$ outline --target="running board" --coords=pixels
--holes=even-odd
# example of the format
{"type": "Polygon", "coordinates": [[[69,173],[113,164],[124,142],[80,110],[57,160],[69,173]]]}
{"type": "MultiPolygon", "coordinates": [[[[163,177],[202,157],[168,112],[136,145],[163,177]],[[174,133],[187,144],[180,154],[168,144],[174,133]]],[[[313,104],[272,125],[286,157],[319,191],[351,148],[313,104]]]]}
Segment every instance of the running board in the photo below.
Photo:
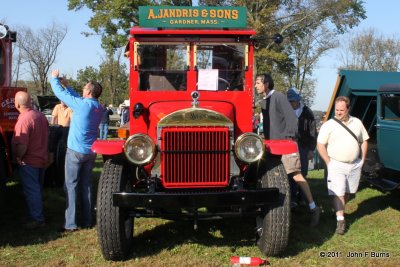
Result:
{"type": "Polygon", "coordinates": [[[383,178],[366,178],[365,180],[369,183],[381,190],[386,192],[391,191],[398,188],[400,185],[400,183],[394,182],[394,181],[383,178]]]}

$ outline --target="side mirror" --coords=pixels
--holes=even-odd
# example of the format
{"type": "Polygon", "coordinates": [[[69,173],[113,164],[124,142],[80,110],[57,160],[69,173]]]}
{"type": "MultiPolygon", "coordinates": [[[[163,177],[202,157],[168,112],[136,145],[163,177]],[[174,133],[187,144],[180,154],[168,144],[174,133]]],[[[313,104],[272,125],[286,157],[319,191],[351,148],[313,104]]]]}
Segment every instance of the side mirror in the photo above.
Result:
{"type": "Polygon", "coordinates": [[[8,27],[5,25],[0,24],[0,39],[2,39],[7,36],[8,31],[8,27]]]}
{"type": "Polygon", "coordinates": [[[133,115],[135,119],[139,118],[139,116],[143,113],[144,107],[142,103],[136,103],[134,106],[133,115]]]}
{"type": "Polygon", "coordinates": [[[277,33],[272,36],[273,37],[256,36],[251,37],[252,40],[254,40],[254,46],[257,50],[259,47],[259,43],[268,39],[272,39],[276,44],[280,44],[282,43],[284,38],[283,37],[281,34],[277,33]]]}

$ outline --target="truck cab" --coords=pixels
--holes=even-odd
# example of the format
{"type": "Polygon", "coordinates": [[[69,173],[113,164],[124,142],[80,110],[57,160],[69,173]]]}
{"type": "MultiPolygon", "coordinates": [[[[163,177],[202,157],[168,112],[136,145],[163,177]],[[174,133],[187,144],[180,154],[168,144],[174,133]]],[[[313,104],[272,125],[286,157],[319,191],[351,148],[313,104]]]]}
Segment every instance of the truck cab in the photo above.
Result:
{"type": "Polygon", "coordinates": [[[380,162],[384,168],[400,172],[400,159],[397,155],[398,151],[400,151],[400,143],[398,142],[400,135],[400,84],[385,84],[379,87],[377,97],[377,121],[376,125],[377,133],[376,139],[378,149],[377,151],[380,162]]]}
{"type": "Polygon", "coordinates": [[[288,179],[280,160],[282,154],[295,152],[297,148],[294,142],[285,140],[276,141],[264,140],[252,131],[254,45],[256,41],[256,32],[250,29],[224,26],[209,27],[224,21],[245,20],[246,10],[242,7],[141,7],[140,13],[147,20],[155,18],[157,28],[135,27],[131,28],[126,53],[129,59],[130,79],[129,86],[130,114],[129,127],[119,130],[120,140],[96,141],[93,146],[95,152],[103,155],[106,159],[99,183],[97,201],[97,227],[100,245],[104,258],[112,260],[125,259],[133,247],[134,217],[157,217],[176,220],[189,218],[197,229],[199,220],[248,216],[254,216],[258,247],[267,255],[281,254],[287,246],[290,224],[290,193],[288,179]]]}

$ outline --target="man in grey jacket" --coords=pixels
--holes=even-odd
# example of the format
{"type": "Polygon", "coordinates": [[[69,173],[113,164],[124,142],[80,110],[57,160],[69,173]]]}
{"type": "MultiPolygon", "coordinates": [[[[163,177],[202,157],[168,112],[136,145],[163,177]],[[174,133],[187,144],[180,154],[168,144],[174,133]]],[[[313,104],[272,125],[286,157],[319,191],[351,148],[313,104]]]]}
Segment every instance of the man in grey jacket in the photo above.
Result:
{"type": "MultiPolygon", "coordinates": [[[[292,108],[286,97],[283,93],[274,90],[274,82],[270,74],[266,74],[256,76],[255,88],[256,88],[258,94],[263,95],[263,99],[261,102],[261,109],[263,117],[263,130],[265,139],[272,140],[290,139],[296,141],[297,133],[298,129],[297,120],[292,108]]],[[[311,219],[310,226],[315,227],[319,222],[320,208],[316,206],[312,196],[310,188],[307,182],[301,172],[301,168],[299,152],[282,156],[282,162],[288,175],[293,176],[294,181],[297,183],[303,192],[307,199],[311,213],[311,219]]]]}

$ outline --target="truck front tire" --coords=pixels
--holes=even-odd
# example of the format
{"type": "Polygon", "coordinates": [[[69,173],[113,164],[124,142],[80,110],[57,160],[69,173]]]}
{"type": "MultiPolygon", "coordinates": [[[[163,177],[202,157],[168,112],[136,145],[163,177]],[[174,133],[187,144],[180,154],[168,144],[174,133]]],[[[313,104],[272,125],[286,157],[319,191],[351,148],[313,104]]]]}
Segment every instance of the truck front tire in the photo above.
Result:
{"type": "Polygon", "coordinates": [[[279,189],[279,203],[267,210],[263,216],[259,216],[256,218],[257,228],[257,244],[260,250],[267,256],[272,256],[281,254],[285,249],[288,243],[289,238],[291,214],[290,205],[290,188],[288,178],[280,159],[280,157],[273,156],[262,163],[267,165],[267,169],[261,178],[261,188],[269,188],[274,187],[279,189]]]}
{"type": "Polygon", "coordinates": [[[129,181],[127,173],[127,168],[123,160],[113,158],[106,161],[99,181],[97,197],[97,213],[96,217],[97,223],[97,230],[98,238],[102,253],[105,259],[110,260],[122,260],[126,259],[132,249],[133,245],[134,219],[128,216],[128,211],[124,208],[113,206],[112,193],[121,191],[130,192],[132,191],[132,186],[129,181]]]}

